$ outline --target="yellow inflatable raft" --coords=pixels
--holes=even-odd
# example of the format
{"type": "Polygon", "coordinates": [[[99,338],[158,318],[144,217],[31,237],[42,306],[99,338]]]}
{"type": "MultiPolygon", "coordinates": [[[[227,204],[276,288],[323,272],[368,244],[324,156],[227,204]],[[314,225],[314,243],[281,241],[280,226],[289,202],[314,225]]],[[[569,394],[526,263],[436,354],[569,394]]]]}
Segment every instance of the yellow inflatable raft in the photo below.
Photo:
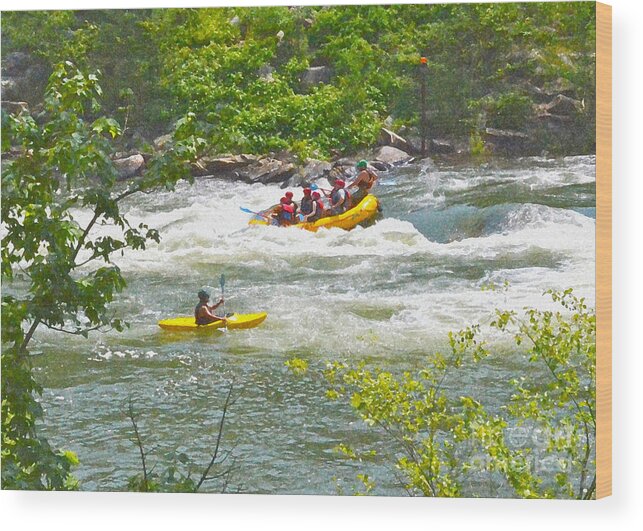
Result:
{"type": "MultiPolygon", "coordinates": [[[[314,232],[321,228],[340,228],[346,230],[350,230],[359,224],[365,222],[372,220],[378,213],[379,201],[375,196],[369,194],[360,201],[357,205],[340,215],[325,217],[313,222],[298,223],[289,226],[292,226],[314,232]]],[[[272,208],[260,213],[264,216],[256,215],[249,221],[249,225],[270,225],[275,223],[270,219],[272,208]]]]}

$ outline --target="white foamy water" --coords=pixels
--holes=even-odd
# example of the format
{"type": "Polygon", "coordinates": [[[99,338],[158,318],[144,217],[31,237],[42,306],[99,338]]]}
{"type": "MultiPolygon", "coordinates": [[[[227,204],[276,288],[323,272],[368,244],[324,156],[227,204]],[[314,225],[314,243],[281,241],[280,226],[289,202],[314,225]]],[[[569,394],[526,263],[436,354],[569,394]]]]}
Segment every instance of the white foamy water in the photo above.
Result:
{"type": "MultiPolygon", "coordinates": [[[[277,202],[284,192],[276,185],[250,185],[207,178],[178,186],[176,191],[135,197],[124,207],[133,226],[144,223],[161,231],[161,242],[114,259],[129,282],[113,309],[131,323],[129,331],[90,336],[89,340],[40,331],[34,344],[46,385],[66,400],[46,399],[49,429],[67,445],[70,436],[80,447],[81,461],[90,464],[85,479],[89,488],[112,488],[138,467],[135,452],[129,457],[121,411],[128,394],[134,393],[147,412],[157,437],[207,456],[210,441],[198,429],[208,423],[213,401],[221,396],[221,379],[235,379],[244,397],[230,429],[238,440],[245,481],[253,492],[334,492],[329,477],[352,477],[352,469],[327,458],[333,446],[346,438],[338,432],[354,418],[323,402],[324,388],[302,389],[285,374],[284,361],[296,355],[313,362],[330,359],[374,359],[386,368],[416,367],[432,351],[443,346],[448,332],[476,323],[489,323],[496,308],[521,310],[524,306],[554,307],[542,293],[546,290],[571,288],[594,303],[595,218],[594,157],[575,157],[558,160],[532,158],[481,167],[438,167],[421,163],[383,173],[376,191],[384,210],[376,224],[347,232],[336,228],[311,233],[297,229],[246,225],[250,217],[239,209],[260,210],[277,202]],[[198,289],[209,288],[215,301],[220,294],[219,276],[226,275],[226,310],[242,312],[268,311],[268,320],[253,330],[220,332],[204,336],[166,333],[155,324],[161,318],[192,314],[198,289]],[[88,408],[102,419],[98,424],[88,417],[88,408]],[[123,448],[116,463],[114,446],[123,448]]],[[[505,381],[512,375],[511,366],[480,370],[483,378],[505,381]]],[[[489,391],[490,402],[498,399],[489,391]]]]}

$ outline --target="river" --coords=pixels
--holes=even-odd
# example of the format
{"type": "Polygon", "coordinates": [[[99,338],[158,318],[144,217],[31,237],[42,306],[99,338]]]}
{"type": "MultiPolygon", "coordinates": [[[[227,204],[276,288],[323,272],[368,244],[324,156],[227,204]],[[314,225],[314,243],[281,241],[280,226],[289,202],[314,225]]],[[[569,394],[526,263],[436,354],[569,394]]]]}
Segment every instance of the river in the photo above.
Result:
{"type": "MultiPolygon", "coordinates": [[[[495,308],[548,307],[544,289],[572,287],[594,304],[595,248],[595,156],[581,156],[556,159],[530,158],[475,164],[413,164],[383,173],[375,191],[383,205],[382,217],[374,225],[346,232],[338,229],[313,232],[247,225],[248,217],[239,207],[258,210],[276,202],[283,193],[276,185],[252,185],[207,178],[179,185],[176,191],[133,197],[125,207],[130,219],[160,229],[162,243],[115,259],[129,282],[113,309],[132,324],[126,332],[93,333],[87,340],[39,330],[32,345],[37,376],[44,386],[45,432],[54,444],[76,451],[82,464],[75,470],[84,490],[124,490],[129,477],[142,469],[125,410],[130,396],[139,414],[140,429],[147,447],[156,449],[148,458],[159,470],[169,463],[168,453],[181,453],[204,465],[213,446],[228,383],[234,381],[235,402],[225,424],[224,448],[232,449],[236,467],[229,489],[260,493],[351,493],[359,467],[332,451],[341,441],[386,453],[388,448],[375,431],[367,430],[346,404],[326,400],[324,383],[311,375],[295,378],[283,364],[292,357],[304,358],[316,369],[328,360],[362,361],[396,371],[421,367],[428,354],[443,346],[448,331],[491,320],[495,308]],[[221,273],[226,277],[226,311],[248,312],[268,311],[268,319],[257,329],[185,336],[158,329],[158,319],[192,313],[198,289],[208,288],[216,301],[221,273]]],[[[457,385],[494,407],[506,399],[507,381],[521,364],[510,356],[501,362],[484,364],[457,385]]],[[[402,494],[389,468],[375,461],[367,465],[380,494],[402,494]]],[[[204,490],[218,490],[216,482],[204,490]]]]}

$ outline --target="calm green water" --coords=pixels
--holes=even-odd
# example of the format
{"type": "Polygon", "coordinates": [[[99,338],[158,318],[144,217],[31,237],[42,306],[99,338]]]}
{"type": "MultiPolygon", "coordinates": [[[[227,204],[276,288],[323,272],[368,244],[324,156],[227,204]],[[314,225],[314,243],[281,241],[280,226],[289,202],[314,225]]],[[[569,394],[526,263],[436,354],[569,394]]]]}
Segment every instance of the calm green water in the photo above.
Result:
{"type": "MultiPolygon", "coordinates": [[[[412,165],[383,174],[375,192],[383,202],[383,217],[375,225],[347,232],[334,230],[312,233],[268,227],[249,227],[240,206],[256,210],[274,203],[284,192],[275,186],[249,185],[206,179],[172,192],[136,198],[127,206],[131,219],[160,229],[163,240],[143,253],[129,253],[118,261],[130,284],[113,308],[132,324],[127,333],[94,334],[87,340],[40,331],[33,344],[37,373],[45,388],[46,434],[57,444],[77,452],[82,464],[76,474],[85,490],[124,490],[127,478],[141,469],[125,410],[130,395],[140,413],[140,427],[148,446],[158,447],[150,462],[167,465],[166,452],[183,452],[201,464],[209,460],[228,383],[233,380],[238,397],[226,424],[224,446],[233,449],[237,470],[229,488],[262,493],[322,493],[351,492],[357,468],[332,450],[340,442],[391,452],[374,431],[367,431],[346,405],[324,399],[324,384],[311,376],[296,379],[283,364],[293,356],[302,357],[318,369],[327,360],[368,361],[392,370],[421,367],[426,355],[442,345],[447,333],[472,323],[489,323],[494,307],[545,306],[544,289],[570,287],[594,301],[595,157],[573,157],[554,160],[535,158],[498,162],[481,167],[412,165]],[[268,311],[269,317],[258,329],[202,335],[164,333],[155,323],[161,318],[192,313],[198,289],[208,286],[216,297],[220,273],[226,274],[226,309],[241,312],[268,311]],[[510,282],[507,291],[482,291],[483,284],[510,282]]],[[[461,380],[447,382],[453,393],[473,393],[494,408],[507,399],[507,379],[524,367],[520,356],[508,354],[458,376],[461,380]]],[[[402,494],[389,468],[374,462],[366,465],[381,494],[402,494]]],[[[480,495],[499,495],[481,484],[472,486],[480,495]]]]}

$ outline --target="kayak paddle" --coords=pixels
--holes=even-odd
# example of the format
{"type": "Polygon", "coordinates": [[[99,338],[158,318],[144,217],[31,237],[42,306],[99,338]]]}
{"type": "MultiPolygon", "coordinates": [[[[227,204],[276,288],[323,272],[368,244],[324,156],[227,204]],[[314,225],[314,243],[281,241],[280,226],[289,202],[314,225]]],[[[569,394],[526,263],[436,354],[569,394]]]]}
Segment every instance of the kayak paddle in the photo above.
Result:
{"type": "Polygon", "coordinates": [[[223,299],[224,299],[223,306],[223,310],[224,318],[226,314],[225,309],[224,289],[225,283],[225,277],[223,273],[222,273],[220,277],[221,297],[223,299]]]}

